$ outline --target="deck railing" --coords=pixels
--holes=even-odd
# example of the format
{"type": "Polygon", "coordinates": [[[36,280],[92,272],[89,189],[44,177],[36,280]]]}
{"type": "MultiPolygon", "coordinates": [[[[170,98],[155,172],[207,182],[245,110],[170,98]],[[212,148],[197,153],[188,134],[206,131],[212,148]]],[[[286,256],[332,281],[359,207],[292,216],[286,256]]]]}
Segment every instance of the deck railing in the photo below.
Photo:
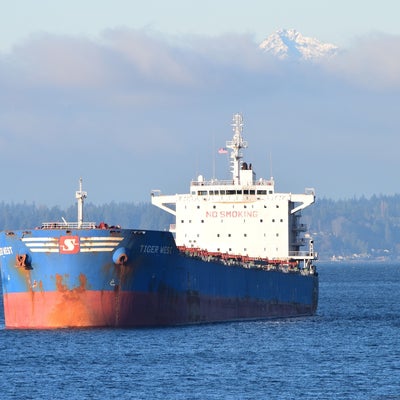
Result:
{"type": "Polygon", "coordinates": [[[41,224],[41,229],[92,229],[96,228],[96,223],[94,222],[81,222],[83,223],[75,222],[46,222],[41,224]]]}
{"type": "MultiPolygon", "coordinates": [[[[234,182],[231,180],[221,180],[214,179],[210,180],[192,180],[191,183],[192,186],[205,186],[230,185],[234,185],[234,182]]],[[[257,186],[262,185],[271,186],[275,185],[273,180],[260,179],[256,181],[251,185],[249,186],[257,186]]]]}
{"type": "Polygon", "coordinates": [[[290,258],[299,259],[313,259],[317,257],[317,255],[315,252],[309,251],[289,251],[289,256],[290,258]]]}

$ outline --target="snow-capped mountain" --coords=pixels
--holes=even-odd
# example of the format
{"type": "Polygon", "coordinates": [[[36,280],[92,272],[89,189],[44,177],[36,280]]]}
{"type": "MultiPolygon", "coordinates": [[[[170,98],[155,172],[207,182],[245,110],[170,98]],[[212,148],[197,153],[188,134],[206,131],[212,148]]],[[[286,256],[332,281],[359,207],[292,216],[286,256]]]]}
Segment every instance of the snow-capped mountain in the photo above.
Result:
{"type": "Polygon", "coordinates": [[[327,43],[323,43],[314,38],[306,37],[300,33],[293,29],[288,30],[282,29],[268,36],[259,46],[262,50],[275,56],[280,59],[299,60],[305,60],[316,61],[334,56],[338,51],[338,47],[332,44],[327,43]]]}

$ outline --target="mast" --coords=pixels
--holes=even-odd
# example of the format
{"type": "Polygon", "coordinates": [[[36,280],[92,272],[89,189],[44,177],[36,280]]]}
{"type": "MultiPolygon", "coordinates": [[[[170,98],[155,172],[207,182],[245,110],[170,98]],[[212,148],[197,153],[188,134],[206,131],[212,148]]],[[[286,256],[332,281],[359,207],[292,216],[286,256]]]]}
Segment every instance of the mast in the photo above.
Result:
{"type": "Polygon", "coordinates": [[[232,141],[226,141],[226,147],[232,150],[230,157],[231,159],[231,168],[233,183],[237,185],[240,184],[240,177],[239,173],[241,165],[241,160],[243,155],[240,149],[247,148],[247,142],[243,140],[242,134],[243,128],[243,118],[241,114],[237,113],[238,114],[234,114],[233,119],[232,125],[234,133],[232,141]]]}
{"type": "Polygon", "coordinates": [[[83,219],[83,208],[84,200],[87,196],[87,192],[82,191],[82,178],[80,178],[79,183],[79,191],[76,191],[76,198],[78,201],[78,228],[80,228],[82,227],[83,219]]]}

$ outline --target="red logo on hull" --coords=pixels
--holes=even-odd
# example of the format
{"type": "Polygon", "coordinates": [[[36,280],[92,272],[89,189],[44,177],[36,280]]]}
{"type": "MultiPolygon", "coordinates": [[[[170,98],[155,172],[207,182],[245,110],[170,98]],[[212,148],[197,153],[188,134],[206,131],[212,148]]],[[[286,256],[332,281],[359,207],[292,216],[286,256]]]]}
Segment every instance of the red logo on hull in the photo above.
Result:
{"type": "Polygon", "coordinates": [[[80,250],[80,246],[79,237],[77,236],[61,236],[59,240],[59,249],[60,253],[65,254],[74,254],[79,252],[80,250]]]}

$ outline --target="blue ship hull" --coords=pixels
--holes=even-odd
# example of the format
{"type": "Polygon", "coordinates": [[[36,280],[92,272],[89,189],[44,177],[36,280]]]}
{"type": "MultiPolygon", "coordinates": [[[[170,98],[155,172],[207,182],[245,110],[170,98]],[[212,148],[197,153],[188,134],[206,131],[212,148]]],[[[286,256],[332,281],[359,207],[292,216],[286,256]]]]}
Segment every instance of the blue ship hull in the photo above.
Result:
{"type": "Polygon", "coordinates": [[[230,265],[217,257],[202,258],[188,255],[178,249],[170,232],[124,229],[38,229],[29,231],[8,231],[0,233],[0,260],[6,328],[42,329],[76,327],[127,327],[158,326],[303,316],[315,314],[318,298],[318,277],[316,273],[303,273],[299,270],[285,271],[235,262],[230,265]]]}

